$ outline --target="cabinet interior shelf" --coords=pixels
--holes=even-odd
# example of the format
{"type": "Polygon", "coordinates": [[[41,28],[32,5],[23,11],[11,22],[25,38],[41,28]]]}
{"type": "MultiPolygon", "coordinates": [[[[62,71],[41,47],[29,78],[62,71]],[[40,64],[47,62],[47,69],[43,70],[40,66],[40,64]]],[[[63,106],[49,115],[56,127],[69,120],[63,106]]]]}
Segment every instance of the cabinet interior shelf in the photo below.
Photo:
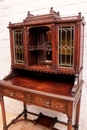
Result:
{"type": "Polygon", "coordinates": [[[39,46],[29,46],[29,51],[40,50],[52,51],[52,46],[49,46],[41,45],[39,46]]]}

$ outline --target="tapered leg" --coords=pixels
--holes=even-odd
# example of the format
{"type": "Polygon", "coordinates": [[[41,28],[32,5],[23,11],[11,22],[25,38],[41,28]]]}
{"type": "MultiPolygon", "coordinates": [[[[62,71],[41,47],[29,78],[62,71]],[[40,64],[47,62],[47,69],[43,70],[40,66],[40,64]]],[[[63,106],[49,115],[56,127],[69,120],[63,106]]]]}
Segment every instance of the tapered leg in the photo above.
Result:
{"type": "Polygon", "coordinates": [[[1,109],[2,113],[3,125],[3,130],[8,130],[6,123],[6,117],[5,110],[4,101],[3,97],[0,97],[1,101],[1,109]]]}

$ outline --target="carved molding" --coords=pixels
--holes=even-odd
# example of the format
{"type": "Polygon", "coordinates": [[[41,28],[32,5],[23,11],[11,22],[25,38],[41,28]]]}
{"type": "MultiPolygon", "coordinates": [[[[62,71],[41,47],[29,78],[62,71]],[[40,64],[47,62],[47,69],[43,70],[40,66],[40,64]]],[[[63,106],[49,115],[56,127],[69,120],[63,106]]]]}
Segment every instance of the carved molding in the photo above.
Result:
{"type": "Polygon", "coordinates": [[[78,16],[71,16],[67,17],[64,17],[56,19],[59,21],[72,20],[77,20],[78,18],[78,16]]]}
{"type": "Polygon", "coordinates": [[[15,69],[11,69],[8,75],[4,77],[4,80],[6,80],[19,74],[18,73],[18,72],[15,71],[15,69]]]}

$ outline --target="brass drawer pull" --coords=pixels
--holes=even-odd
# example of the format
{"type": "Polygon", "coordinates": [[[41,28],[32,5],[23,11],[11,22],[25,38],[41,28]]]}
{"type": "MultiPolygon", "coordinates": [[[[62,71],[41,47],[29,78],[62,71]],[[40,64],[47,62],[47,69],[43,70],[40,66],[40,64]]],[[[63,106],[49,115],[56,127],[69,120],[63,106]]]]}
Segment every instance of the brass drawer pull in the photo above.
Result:
{"type": "Polygon", "coordinates": [[[14,92],[12,92],[11,91],[10,96],[14,96],[14,92]]]}
{"type": "Polygon", "coordinates": [[[46,101],[45,106],[49,106],[48,107],[50,106],[50,101],[46,101]]]}
{"type": "Polygon", "coordinates": [[[26,99],[27,101],[31,100],[31,94],[26,94],[26,99]]]}

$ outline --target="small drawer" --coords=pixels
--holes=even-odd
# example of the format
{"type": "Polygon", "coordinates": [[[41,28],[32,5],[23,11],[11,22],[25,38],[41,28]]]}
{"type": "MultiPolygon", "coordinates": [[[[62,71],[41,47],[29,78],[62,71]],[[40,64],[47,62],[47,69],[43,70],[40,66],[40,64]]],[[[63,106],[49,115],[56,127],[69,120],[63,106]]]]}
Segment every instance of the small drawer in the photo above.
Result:
{"type": "Polygon", "coordinates": [[[51,102],[50,98],[40,95],[34,94],[32,97],[32,103],[34,103],[38,105],[40,105],[44,107],[50,107],[51,103],[51,102]]]}
{"type": "Polygon", "coordinates": [[[14,99],[23,100],[21,101],[25,100],[25,95],[23,91],[18,91],[13,89],[5,88],[3,90],[3,94],[4,96],[13,97],[14,99]]]}
{"type": "Polygon", "coordinates": [[[4,95],[12,97],[16,96],[15,95],[15,94],[14,90],[6,88],[4,88],[3,91],[4,95]]]}

